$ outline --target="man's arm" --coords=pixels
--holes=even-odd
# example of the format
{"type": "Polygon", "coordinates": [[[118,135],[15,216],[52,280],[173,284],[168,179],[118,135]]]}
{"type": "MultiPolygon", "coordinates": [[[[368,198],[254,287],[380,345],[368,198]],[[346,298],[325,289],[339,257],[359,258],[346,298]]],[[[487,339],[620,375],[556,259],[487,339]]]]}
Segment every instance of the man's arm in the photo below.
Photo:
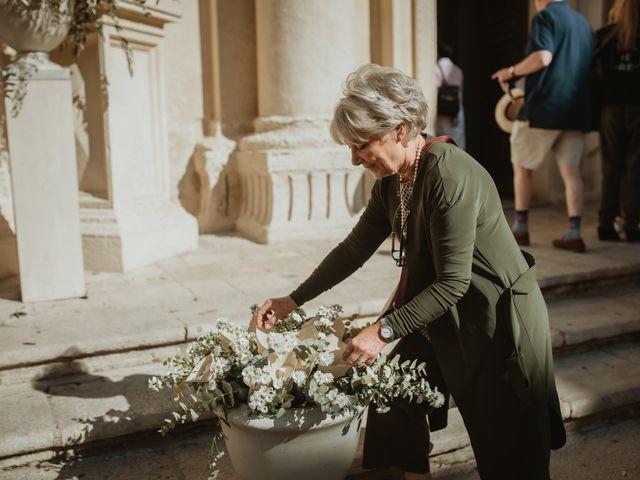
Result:
{"type": "Polygon", "coordinates": [[[494,73],[491,77],[493,79],[497,79],[501,82],[506,82],[514,78],[526,76],[536,72],[550,65],[553,59],[553,53],[547,50],[537,50],[528,55],[525,59],[509,67],[502,68],[494,73]]]}

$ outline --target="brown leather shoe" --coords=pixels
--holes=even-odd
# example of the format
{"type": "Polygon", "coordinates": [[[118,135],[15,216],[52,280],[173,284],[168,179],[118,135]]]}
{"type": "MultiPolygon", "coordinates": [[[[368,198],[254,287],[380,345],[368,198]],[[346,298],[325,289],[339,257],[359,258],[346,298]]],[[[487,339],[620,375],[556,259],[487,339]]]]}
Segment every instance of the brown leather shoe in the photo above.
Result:
{"type": "Polygon", "coordinates": [[[512,231],[513,234],[516,241],[518,245],[523,246],[529,246],[530,244],[529,232],[528,231],[522,232],[518,232],[512,231]]]}
{"type": "Polygon", "coordinates": [[[556,248],[572,251],[576,253],[583,253],[587,250],[584,242],[582,238],[571,239],[567,239],[563,237],[563,238],[553,240],[553,246],[556,248]]]}

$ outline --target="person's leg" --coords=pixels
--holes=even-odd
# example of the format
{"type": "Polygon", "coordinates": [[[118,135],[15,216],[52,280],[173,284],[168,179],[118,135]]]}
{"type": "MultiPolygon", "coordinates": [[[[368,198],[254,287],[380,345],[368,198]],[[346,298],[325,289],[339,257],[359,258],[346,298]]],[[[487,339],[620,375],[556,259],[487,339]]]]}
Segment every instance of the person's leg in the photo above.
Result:
{"type": "Polygon", "coordinates": [[[513,164],[514,178],[514,187],[515,207],[516,211],[528,211],[532,193],[532,170],[513,164]]]}
{"type": "Polygon", "coordinates": [[[602,175],[598,233],[600,240],[620,240],[618,234],[614,228],[614,221],[620,212],[621,194],[620,190],[622,174],[622,167],[625,151],[624,126],[622,122],[622,107],[604,105],[602,109],[600,124],[600,141],[602,156],[602,175]]]}
{"type": "Polygon", "coordinates": [[[625,225],[626,241],[640,241],[640,233],[638,224],[640,220],[640,106],[634,106],[632,107],[625,107],[625,126],[628,137],[626,163],[626,189],[625,210],[626,214],[625,225]]]}
{"type": "MultiPolygon", "coordinates": [[[[429,426],[427,422],[427,415],[432,409],[425,403],[418,404],[407,399],[397,399],[390,404],[391,409],[385,413],[378,413],[373,405],[369,407],[365,432],[363,459],[363,466],[368,469],[390,467],[399,467],[408,475],[423,475],[408,478],[423,479],[430,479],[429,472],[429,426]]],[[[403,359],[408,359],[426,363],[427,377],[432,386],[437,386],[443,392],[442,380],[430,342],[422,334],[416,332],[401,339],[388,357],[392,358],[397,354],[403,359]]]]}
{"type": "Polygon", "coordinates": [[[532,192],[532,172],[539,167],[546,157],[550,148],[558,134],[558,131],[530,128],[528,122],[516,121],[513,125],[510,137],[511,160],[513,168],[514,191],[516,216],[511,228],[517,243],[522,246],[527,246],[530,242],[528,229],[528,213],[532,192]]]}
{"type": "Polygon", "coordinates": [[[559,167],[560,173],[564,183],[565,189],[567,212],[569,217],[581,216],[582,214],[584,200],[583,195],[583,185],[582,176],[579,165],[571,165],[561,164],[559,167]]]}
{"type": "Polygon", "coordinates": [[[561,134],[553,148],[558,162],[558,166],[564,185],[569,226],[562,238],[553,241],[553,245],[558,248],[569,250],[582,254],[586,249],[581,233],[581,221],[584,199],[584,190],[580,165],[584,151],[585,141],[583,132],[567,131],[561,134]]]}

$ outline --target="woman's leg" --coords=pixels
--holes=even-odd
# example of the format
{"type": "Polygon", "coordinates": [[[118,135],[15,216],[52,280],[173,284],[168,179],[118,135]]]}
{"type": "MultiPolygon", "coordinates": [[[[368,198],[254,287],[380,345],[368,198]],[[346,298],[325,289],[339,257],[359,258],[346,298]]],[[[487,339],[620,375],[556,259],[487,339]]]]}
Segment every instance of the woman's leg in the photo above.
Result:
{"type": "MultiPolygon", "coordinates": [[[[363,467],[368,468],[398,467],[406,472],[407,478],[416,479],[430,479],[429,472],[429,428],[426,415],[432,410],[426,403],[418,404],[407,399],[396,399],[391,405],[390,411],[383,413],[377,413],[374,406],[369,407],[365,436],[363,459],[363,467]]],[[[416,359],[427,364],[427,377],[432,385],[438,385],[442,392],[442,382],[430,342],[419,333],[413,333],[400,340],[388,358],[391,358],[397,354],[403,359],[416,359]]]]}
{"type": "Polygon", "coordinates": [[[602,109],[600,128],[600,140],[602,152],[602,170],[601,199],[599,216],[601,229],[606,228],[613,228],[613,223],[620,210],[620,186],[622,171],[622,163],[625,156],[623,112],[621,107],[604,105],[602,109]]]}

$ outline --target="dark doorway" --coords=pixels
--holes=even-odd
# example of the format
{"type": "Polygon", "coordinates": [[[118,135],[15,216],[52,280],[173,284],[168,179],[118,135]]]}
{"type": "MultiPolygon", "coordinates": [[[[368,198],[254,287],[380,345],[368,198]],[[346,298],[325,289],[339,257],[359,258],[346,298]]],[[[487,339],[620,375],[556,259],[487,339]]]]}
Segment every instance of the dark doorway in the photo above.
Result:
{"type": "Polygon", "coordinates": [[[513,197],[513,190],[508,135],[500,130],[494,120],[494,111],[496,103],[503,93],[496,81],[490,80],[490,75],[499,68],[513,64],[524,57],[528,33],[528,0],[438,0],[438,40],[449,45],[454,50],[453,61],[462,68],[464,75],[464,105],[466,121],[466,137],[467,151],[487,169],[494,179],[502,197],[513,197]]]}

